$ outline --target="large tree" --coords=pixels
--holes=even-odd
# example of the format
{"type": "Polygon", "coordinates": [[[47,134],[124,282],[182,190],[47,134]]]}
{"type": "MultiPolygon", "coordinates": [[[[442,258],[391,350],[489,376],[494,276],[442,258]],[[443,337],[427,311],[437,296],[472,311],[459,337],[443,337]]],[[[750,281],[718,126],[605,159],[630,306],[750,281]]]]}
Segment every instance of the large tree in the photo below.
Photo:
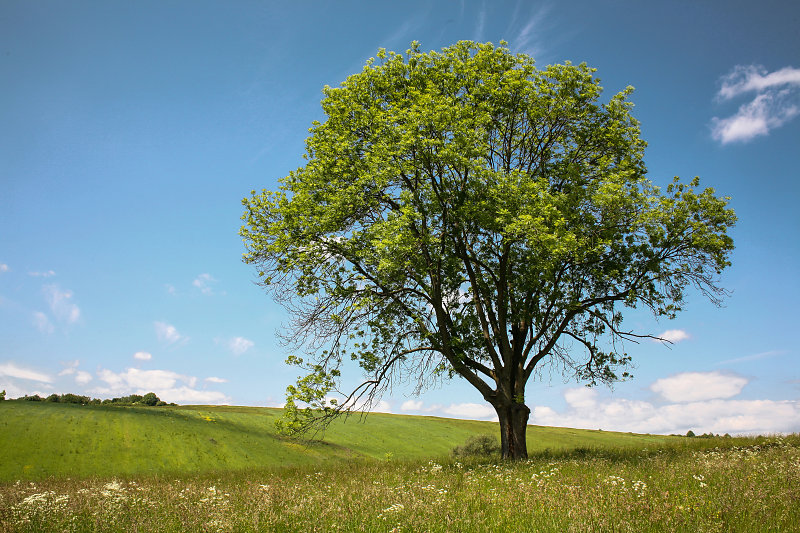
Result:
{"type": "Polygon", "coordinates": [[[724,293],[717,282],[734,244],[726,232],[736,221],[727,199],[676,179],[664,191],[647,180],[639,125],[631,115],[630,87],[603,103],[594,68],[569,63],[537,69],[531,57],[488,44],[461,42],[437,52],[422,53],[415,42],[405,55],[382,51],[337,88],[324,87],[324,123],[314,122],[306,146],[306,164],[281,180],[280,190],[255,192],[244,200],[245,261],[257,266],[259,278],[291,311],[294,319],[288,336],[303,353],[289,358],[310,372],[288,388],[285,430],[297,431],[314,422],[368,403],[398,380],[413,379],[421,386],[437,376],[463,377],[495,408],[500,424],[503,457],[526,458],[527,382],[546,364],[591,384],[628,378],[624,342],[653,336],[623,328],[621,309],[645,306],[657,316],[673,317],[683,307],[685,290],[694,287],[718,304],[724,293]],[[366,378],[338,403],[329,399],[338,386],[342,361],[353,358],[363,369],[366,378]]]}

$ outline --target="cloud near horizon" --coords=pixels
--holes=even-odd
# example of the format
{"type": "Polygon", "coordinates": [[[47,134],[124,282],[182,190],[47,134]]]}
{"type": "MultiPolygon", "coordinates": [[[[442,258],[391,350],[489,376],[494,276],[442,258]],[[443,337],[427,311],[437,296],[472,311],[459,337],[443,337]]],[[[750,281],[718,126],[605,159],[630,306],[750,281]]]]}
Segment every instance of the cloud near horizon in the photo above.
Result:
{"type": "Polygon", "coordinates": [[[107,369],[101,369],[97,374],[98,379],[105,382],[106,386],[98,387],[89,392],[102,395],[112,395],[145,394],[152,391],[163,401],[177,403],[181,402],[219,404],[228,404],[232,400],[223,393],[216,391],[194,389],[199,379],[167,370],[142,370],[134,368],[129,368],[122,372],[116,373],[107,369]]]}
{"type": "Polygon", "coordinates": [[[565,396],[568,406],[563,413],[546,406],[535,406],[532,410],[531,423],[550,426],[655,434],[684,434],[691,429],[694,433],[767,434],[797,432],[800,428],[800,402],[792,401],[715,399],[677,404],[656,405],[651,402],[637,400],[600,398],[595,389],[571,389],[565,396]]]}
{"type": "Polygon", "coordinates": [[[406,400],[400,407],[401,411],[405,412],[431,414],[437,416],[444,416],[456,418],[494,421],[498,420],[496,412],[492,406],[487,403],[481,404],[468,402],[462,403],[445,405],[439,404],[425,405],[423,401],[419,400],[406,400]]]}
{"type": "MultiPolygon", "coordinates": [[[[687,372],[657,380],[650,385],[650,389],[666,401],[659,402],[602,396],[598,390],[585,387],[568,388],[563,393],[567,408],[561,412],[549,406],[533,406],[529,423],[548,426],[659,434],[685,434],[689,429],[697,433],[766,434],[800,432],[800,401],[748,400],[733,399],[749,381],[745,377],[717,372],[687,372]]],[[[446,406],[439,404],[426,405],[420,400],[406,400],[401,406],[401,411],[408,413],[496,421],[497,417],[491,405],[467,403],[446,406]]]]}
{"type": "Polygon", "coordinates": [[[782,126],[800,113],[800,69],[789,66],[770,73],[764,67],[753,65],[745,66],[739,65],[721,79],[721,87],[716,96],[718,101],[726,101],[750,93],[756,93],[750,101],[740,106],[736,114],[726,118],[713,117],[711,125],[712,137],[723,145],[734,142],[747,142],[758,136],[768,135],[770,131],[782,126]]]}

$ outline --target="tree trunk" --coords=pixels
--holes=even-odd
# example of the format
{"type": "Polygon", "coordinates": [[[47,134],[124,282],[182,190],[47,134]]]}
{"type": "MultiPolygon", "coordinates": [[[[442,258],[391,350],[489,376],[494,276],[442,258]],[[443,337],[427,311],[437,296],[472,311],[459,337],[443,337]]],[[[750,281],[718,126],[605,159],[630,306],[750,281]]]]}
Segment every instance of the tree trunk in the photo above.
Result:
{"type": "Polygon", "coordinates": [[[530,410],[526,405],[518,403],[512,403],[504,405],[496,405],[494,406],[499,418],[501,437],[501,450],[502,458],[516,460],[527,459],[528,455],[527,451],[526,436],[527,423],[530,415],[530,410]]]}

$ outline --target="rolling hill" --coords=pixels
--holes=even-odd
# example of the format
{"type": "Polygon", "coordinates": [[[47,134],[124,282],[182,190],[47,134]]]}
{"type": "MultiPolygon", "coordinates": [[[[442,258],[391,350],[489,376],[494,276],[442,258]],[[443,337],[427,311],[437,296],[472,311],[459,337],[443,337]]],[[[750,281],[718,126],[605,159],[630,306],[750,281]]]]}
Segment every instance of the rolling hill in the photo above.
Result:
{"type": "MultiPolygon", "coordinates": [[[[322,442],[303,443],[282,438],[276,432],[274,422],[281,410],[272,408],[221,406],[124,407],[11,401],[0,402],[0,482],[51,477],[77,478],[146,475],[175,475],[294,466],[355,459],[420,459],[440,457],[475,434],[498,434],[497,423],[478,421],[375,413],[336,421],[326,431],[322,442]]],[[[586,447],[591,448],[661,445],[672,437],[528,426],[528,452],[586,447]]]]}

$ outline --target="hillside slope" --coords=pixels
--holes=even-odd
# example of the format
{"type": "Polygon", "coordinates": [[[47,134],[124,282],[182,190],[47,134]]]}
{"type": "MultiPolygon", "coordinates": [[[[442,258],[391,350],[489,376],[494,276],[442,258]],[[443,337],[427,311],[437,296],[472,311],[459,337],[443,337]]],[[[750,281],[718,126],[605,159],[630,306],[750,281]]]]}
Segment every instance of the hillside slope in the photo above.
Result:
{"type": "MultiPolygon", "coordinates": [[[[385,459],[389,453],[393,459],[431,458],[448,454],[453,447],[462,444],[469,436],[483,433],[498,434],[498,425],[490,422],[375,413],[364,418],[355,416],[337,421],[326,431],[323,442],[300,443],[278,437],[274,424],[280,409],[252,407],[213,406],[141,407],[84,406],[68,404],[7,401],[0,404],[0,482],[49,477],[103,477],[148,474],[176,474],[300,465],[331,461],[364,458],[385,459]]],[[[529,452],[579,447],[607,447],[656,445],[665,442],[669,437],[530,426],[528,430],[529,452]]]]}

